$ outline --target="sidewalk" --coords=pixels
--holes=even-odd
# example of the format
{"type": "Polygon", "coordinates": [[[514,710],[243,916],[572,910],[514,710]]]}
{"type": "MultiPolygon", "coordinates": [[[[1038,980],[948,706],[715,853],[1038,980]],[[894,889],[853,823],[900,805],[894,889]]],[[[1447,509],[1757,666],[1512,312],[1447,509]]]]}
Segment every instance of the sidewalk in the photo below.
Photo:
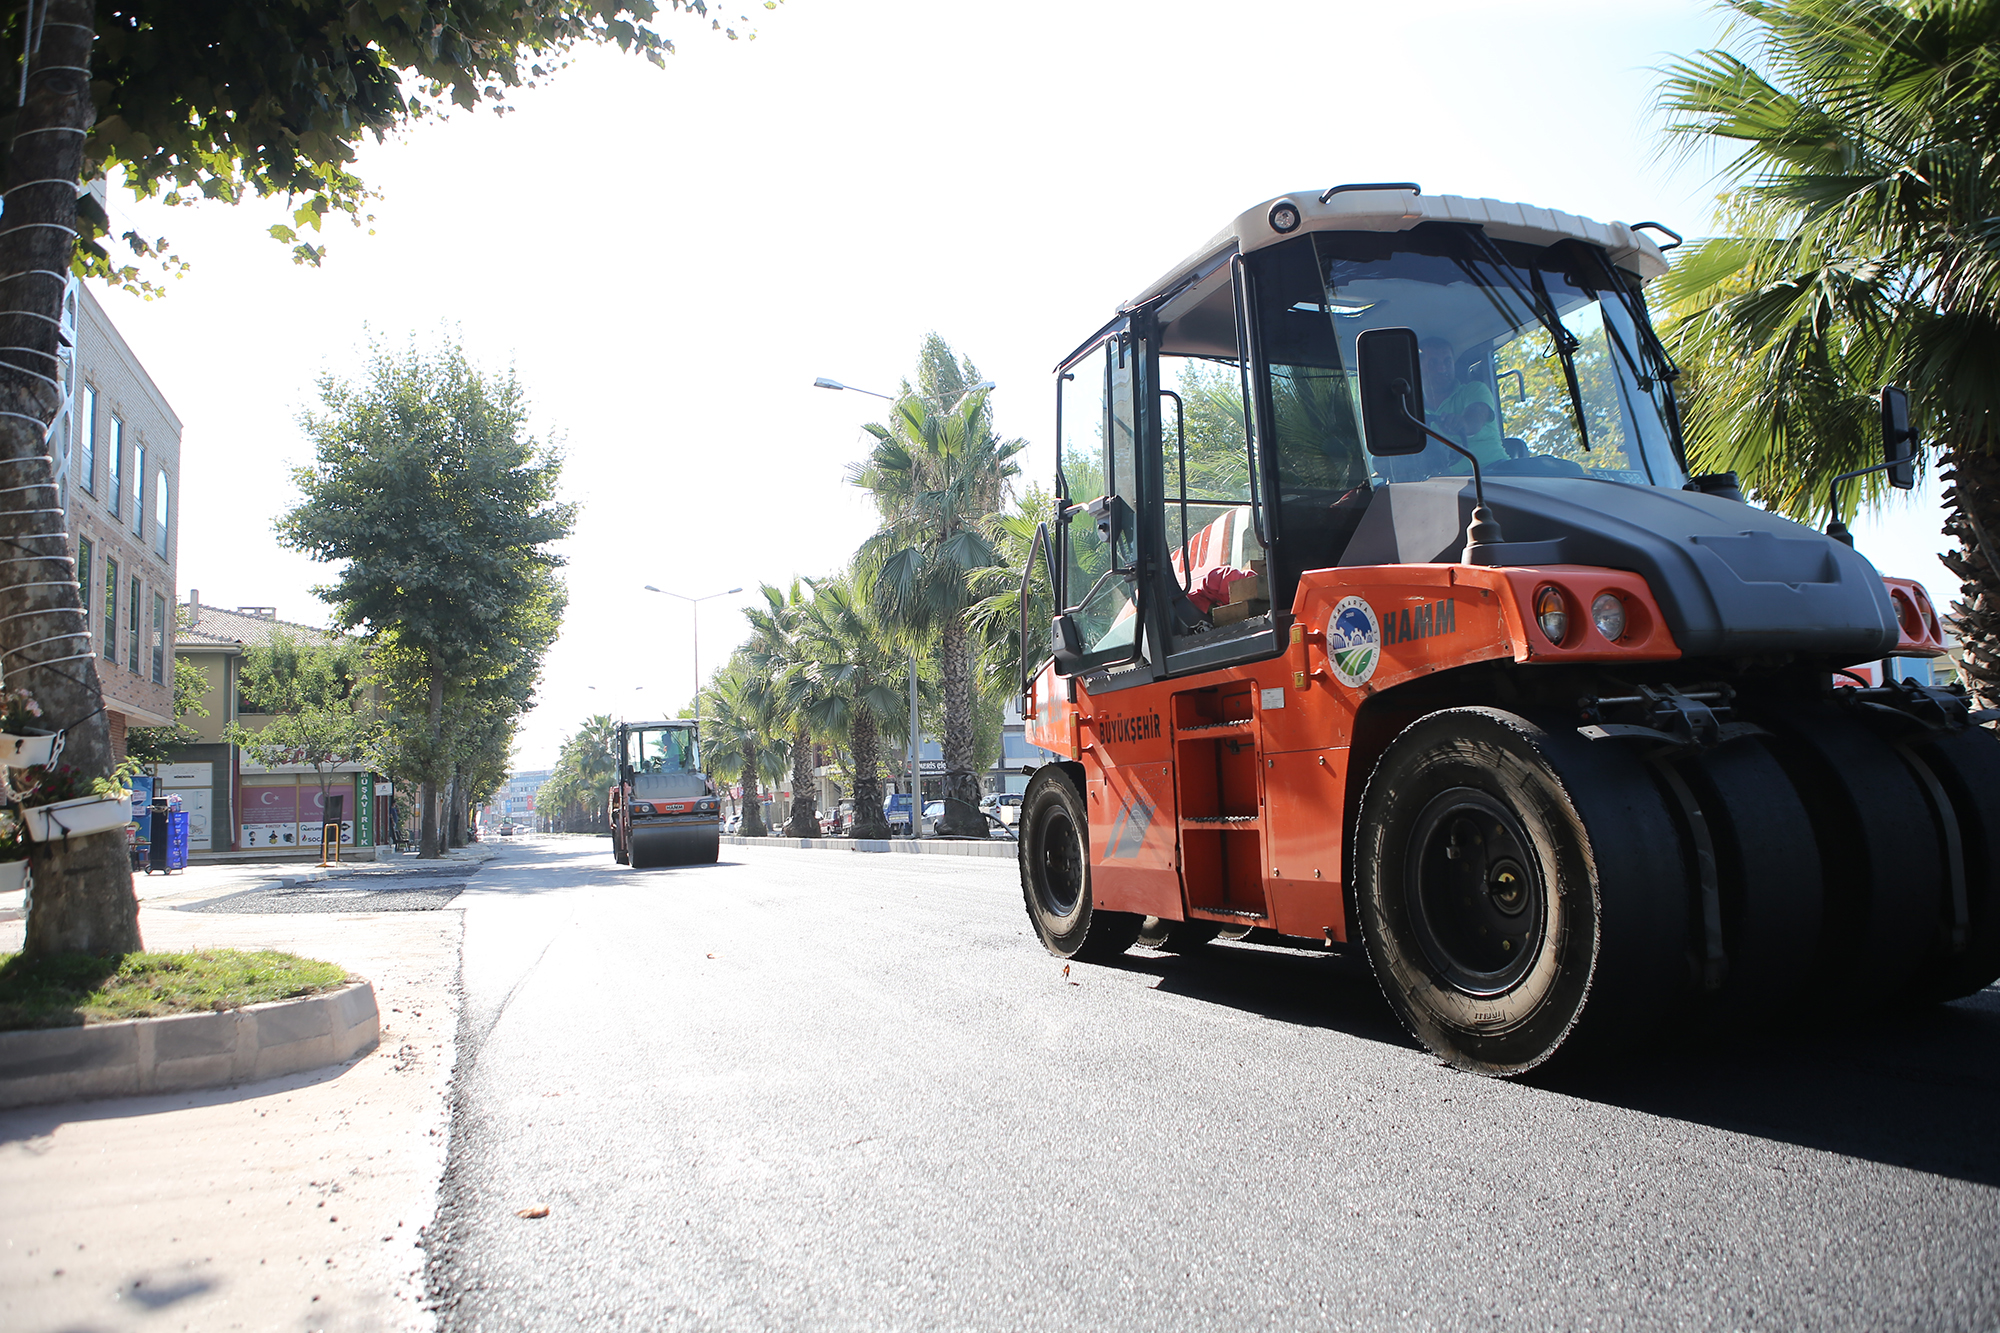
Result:
{"type": "MultiPolygon", "coordinates": [[[[413,855],[386,854],[374,862],[353,862],[322,868],[311,862],[202,862],[172,873],[136,874],[132,878],[135,895],[142,904],[154,900],[198,901],[258,887],[356,875],[408,874],[414,869],[457,863],[473,866],[491,858],[496,853],[481,843],[449,852],[442,861],[421,862],[413,855]]],[[[0,893],[0,929],[22,917],[25,892],[0,893]]],[[[0,935],[0,953],[18,948],[19,936],[0,935]]]]}
{"type": "MultiPolygon", "coordinates": [[[[379,1047],[350,1064],[234,1088],[0,1111],[0,1327],[15,1333],[172,1329],[430,1330],[435,1322],[423,1305],[421,1230],[433,1216],[449,1131],[448,1094],[455,1049],[463,913],[453,910],[304,915],[227,915],[173,911],[176,901],[198,901],[288,879],[436,868],[441,863],[401,859],[333,871],[290,865],[210,865],[169,876],[139,876],[140,924],[148,949],[276,948],[337,962],[374,983],[383,1022],[379,1047]]],[[[20,947],[17,893],[9,919],[0,919],[0,953],[20,947]]]]}

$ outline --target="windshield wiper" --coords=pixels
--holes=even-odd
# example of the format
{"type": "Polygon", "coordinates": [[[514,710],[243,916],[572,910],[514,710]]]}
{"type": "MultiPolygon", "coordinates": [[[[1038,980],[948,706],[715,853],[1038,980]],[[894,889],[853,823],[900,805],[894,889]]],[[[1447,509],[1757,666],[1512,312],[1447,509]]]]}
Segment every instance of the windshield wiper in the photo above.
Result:
{"type": "Polygon", "coordinates": [[[1466,226],[1465,232],[1519,300],[1533,311],[1551,337],[1562,365],[1577,425],[1580,446],[1585,453],[1590,451],[1587,423],[1573,357],[1581,344],[1562,322],[1549,297],[1539,268],[1530,266],[1529,273],[1534,295],[1524,291],[1514,274],[1512,266],[1489,236],[1478,226],[1466,226]]]}

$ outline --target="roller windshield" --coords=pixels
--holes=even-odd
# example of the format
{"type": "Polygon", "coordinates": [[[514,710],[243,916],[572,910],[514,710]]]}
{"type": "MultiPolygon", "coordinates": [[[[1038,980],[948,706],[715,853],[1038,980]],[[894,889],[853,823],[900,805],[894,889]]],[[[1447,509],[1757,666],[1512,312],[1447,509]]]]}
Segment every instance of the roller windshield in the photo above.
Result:
{"type": "Polygon", "coordinates": [[[1675,452],[1669,368],[1645,324],[1638,293],[1598,250],[1578,241],[1542,248],[1492,241],[1470,227],[1429,223],[1406,234],[1315,233],[1259,255],[1256,298],[1273,411],[1280,480],[1285,489],[1336,489],[1470,473],[1466,460],[1437,443],[1415,456],[1376,459],[1365,452],[1354,390],[1356,337],[1371,327],[1409,327],[1420,336],[1423,413],[1431,426],[1475,453],[1488,477],[1592,477],[1625,483],[1680,487],[1686,479],[1675,452]]]}
{"type": "Polygon", "coordinates": [[[696,735],[692,727],[634,729],[627,734],[627,762],[633,773],[699,773],[700,768],[696,735]]]}

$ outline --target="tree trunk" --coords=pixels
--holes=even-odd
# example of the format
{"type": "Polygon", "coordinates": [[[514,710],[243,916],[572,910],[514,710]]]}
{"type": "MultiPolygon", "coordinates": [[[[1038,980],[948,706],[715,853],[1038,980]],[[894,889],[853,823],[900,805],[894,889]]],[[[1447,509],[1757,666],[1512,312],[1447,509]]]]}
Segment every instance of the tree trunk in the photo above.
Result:
{"type": "Polygon", "coordinates": [[[419,859],[437,859],[444,855],[439,843],[438,804],[439,795],[436,779],[436,758],[441,747],[444,695],[444,683],[441,667],[436,655],[432,654],[429,661],[430,681],[429,715],[427,721],[429,742],[420,794],[422,808],[419,859]]]}
{"type": "Polygon", "coordinates": [[[1947,450],[1943,497],[1949,510],[1943,533],[1957,541],[1959,550],[1941,553],[1939,558],[1961,581],[1961,593],[1953,608],[1954,629],[1960,642],[1960,665],[1978,708],[2000,707],[2000,456],[1974,445],[1947,450]]]}
{"type": "Polygon", "coordinates": [[[857,703],[850,734],[854,771],[854,816],[852,834],[855,838],[885,839],[890,836],[888,822],[883,810],[883,794],[880,770],[880,734],[876,718],[865,706],[857,703]]]}
{"type": "Polygon", "coordinates": [[[763,820],[758,790],[758,755],[756,747],[753,743],[746,745],[741,777],[743,815],[739,828],[739,835],[747,837],[766,837],[767,830],[763,820]]]}
{"type": "Polygon", "coordinates": [[[969,638],[961,612],[948,617],[941,633],[940,658],[943,680],[944,735],[942,745],[945,771],[942,794],[945,807],[937,831],[947,836],[988,837],[985,817],[978,808],[979,784],[973,765],[975,741],[969,638]]]}
{"type": "Polygon", "coordinates": [[[794,726],[792,750],[792,802],[785,834],[790,837],[814,838],[822,835],[816,811],[816,779],[814,775],[813,746],[804,723],[794,726]]]}
{"type": "MultiPolygon", "coordinates": [[[[114,766],[110,735],[85,616],[88,595],[76,587],[72,545],[64,531],[53,452],[68,441],[49,442],[48,426],[62,407],[57,334],[76,227],[75,186],[82,169],[84,140],[95,119],[87,82],[95,15],[92,0],[50,0],[29,69],[27,100],[17,117],[6,182],[8,194],[0,238],[0,374],[0,537],[10,557],[0,567],[0,663],[7,687],[26,689],[42,707],[45,722],[68,732],[62,763],[92,777],[107,775],[114,766]]],[[[142,948],[128,858],[121,830],[35,846],[23,952],[33,955],[67,952],[117,954],[142,948]]]]}

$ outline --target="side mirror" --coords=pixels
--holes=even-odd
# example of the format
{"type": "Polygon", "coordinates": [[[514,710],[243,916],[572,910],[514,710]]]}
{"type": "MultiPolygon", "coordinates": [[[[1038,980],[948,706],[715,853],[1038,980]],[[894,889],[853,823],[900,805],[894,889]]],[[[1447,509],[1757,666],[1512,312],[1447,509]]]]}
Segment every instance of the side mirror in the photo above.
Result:
{"type": "Polygon", "coordinates": [[[1066,613],[1056,615],[1052,620],[1051,635],[1052,655],[1058,674],[1068,675],[1073,673],[1075,665],[1082,657],[1084,651],[1079,630],[1073,618],[1066,613]]]}
{"type": "Polygon", "coordinates": [[[1359,386],[1363,423],[1369,454],[1376,456],[1403,456],[1421,453],[1428,444],[1428,436],[1409,416],[1424,417],[1419,358],[1419,339],[1411,328],[1378,328],[1362,332],[1357,339],[1359,386]]]}
{"type": "Polygon", "coordinates": [[[1910,427],[1908,394],[1900,388],[1885,386],[1880,395],[1884,463],[1890,485],[1898,489],[1908,490],[1914,487],[1914,462],[1918,446],[1917,433],[1910,427]]]}

